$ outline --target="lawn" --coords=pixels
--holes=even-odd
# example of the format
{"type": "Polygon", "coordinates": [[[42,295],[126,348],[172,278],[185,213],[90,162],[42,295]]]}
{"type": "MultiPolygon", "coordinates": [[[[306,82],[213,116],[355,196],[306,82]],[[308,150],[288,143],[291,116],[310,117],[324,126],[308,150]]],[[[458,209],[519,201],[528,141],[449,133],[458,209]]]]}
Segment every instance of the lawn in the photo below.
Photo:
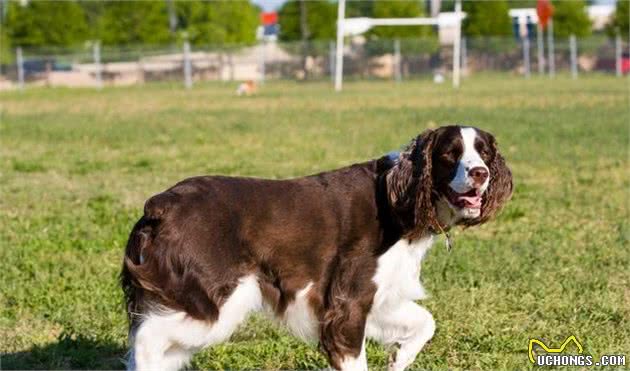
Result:
{"type": "MultiPolygon", "coordinates": [[[[178,85],[149,85],[127,88],[108,88],[102,91],[40,88],[0,94],[0,332],[1,368],[119,368],[126,349],[126,319],[117,278],[128,233],[142,211],[144,200],[185,177],[202,174],[222,174],[280,178],[300,176],[373,158],[399,148],[424,129],[447,123],[474,124],[495,134],[515,177],[515,195],[498,219],[482,227],[454,232],[455,248],[449,255],[440,239],[423,263],[422,280],[432,296],[423,303],[436,317],[438,332],[414,363],[415,369],[519,369],[531,367],[528,358],[528,339],[539,338],[553,348],[574,334],[592,356],[623,353],[630,363],[629,128],[630,117],[628,80],[605,76],[525,80],[506,75],[470,77],[459,91],[429,82],[352,82],[338,95],[325,83],[269,82],[256,97],[234,97],[235,84],[203,84],[186,91],[178,85]]],[[[198,353],[191,367],[205,369],[313,369],[327,366],[315,344],[303,344],[260,317],[253,317],[229,342],[198,353]]],[[[387,350],[370,342],[367,356],[371,367],[381,368],[387,363],[387,350]]]]}

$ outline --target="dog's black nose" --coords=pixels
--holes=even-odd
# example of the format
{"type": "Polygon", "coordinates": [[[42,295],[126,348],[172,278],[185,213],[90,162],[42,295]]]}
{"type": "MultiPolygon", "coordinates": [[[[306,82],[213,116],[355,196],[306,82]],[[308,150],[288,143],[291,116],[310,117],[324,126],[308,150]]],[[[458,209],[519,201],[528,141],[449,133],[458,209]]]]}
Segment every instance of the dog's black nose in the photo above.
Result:
{"type": "Polygon", "coordinates": [[[469,175],[473,180],[473,181],[476,186],[480,186],[485,182],[489,175],[488,170],[487,170],[483,167],[478,166],[473,168],[469,170],[469,175]]]}

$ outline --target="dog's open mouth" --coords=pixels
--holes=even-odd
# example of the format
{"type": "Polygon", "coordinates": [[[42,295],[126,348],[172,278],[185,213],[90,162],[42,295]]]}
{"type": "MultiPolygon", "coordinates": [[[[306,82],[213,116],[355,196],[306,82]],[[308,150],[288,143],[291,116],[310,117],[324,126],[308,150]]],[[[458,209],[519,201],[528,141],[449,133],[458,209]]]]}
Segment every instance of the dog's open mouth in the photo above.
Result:
{"type": "Polygon", "coordinates": [[[466,208],[473,209],[480,209],[482,206],[482,195],[480,191],[476,189],[472,189],[465,193],[458,193],[453,190],[449,187],[446,187],[446,191],[445,194],[448,200],[452,205],[462,209],[466,208]]]}

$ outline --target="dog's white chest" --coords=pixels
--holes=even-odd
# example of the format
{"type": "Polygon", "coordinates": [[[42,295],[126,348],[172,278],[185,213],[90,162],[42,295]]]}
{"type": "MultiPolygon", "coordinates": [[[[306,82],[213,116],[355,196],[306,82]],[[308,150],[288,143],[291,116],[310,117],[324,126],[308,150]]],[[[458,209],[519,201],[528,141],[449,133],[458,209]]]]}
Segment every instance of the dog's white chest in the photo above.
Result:
{"type": "Polygon", "coordinates": [[[420,280],[420,265],[425,254],[432,244],[435,237],[431,236],[411,243],[406,240],[400,240],[378,259],[377,269],[373,279],[377,287],[372,306],[367,318],[366,331],[368,337],[375,339],[385,344],[390,344],[398,342],[405,337],[408,331],[408,326],[403,324],[408,324],[415,319],[417,312],[422,311],[414,302],[427,296],[420,280]]]}
{"type": "Polygon", "coordinates": [[[374,298],[373,308],[377,308],[390,306],[394,306],[403,301],[424,299],[426,295],[425,291],[420,281],[420,277],[421,262],[425,254],[433,243],[434,237],[430,236],[411,243],[407,240],[400,240],[378,259],[377,269],[375,274],[373,280],[377,286],[377,291],[374,298]]]}

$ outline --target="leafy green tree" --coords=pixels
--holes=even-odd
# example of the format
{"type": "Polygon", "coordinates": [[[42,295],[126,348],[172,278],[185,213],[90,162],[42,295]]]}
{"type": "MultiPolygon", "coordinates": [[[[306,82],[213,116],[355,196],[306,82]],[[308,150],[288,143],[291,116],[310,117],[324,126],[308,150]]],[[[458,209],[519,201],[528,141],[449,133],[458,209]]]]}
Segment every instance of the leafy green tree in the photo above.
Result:
{"type": "MultiPolygon", "coordinates": [[[[367,36],[368,40],[365,45],[367,55],[381,55],[394,52],[394,39],[399,39],[401,44],[401,51],[403,54],[410,53],[415,54],[436,52],[439,46],[432,27],[428,26],[378,26],[368,31],[367,36]],[[422,41],[417,39],[422,37],[422,41]]],[[[377,0],[373,2],[371,17],[378,18],[403,18],[424,17],[425,13],[421,2],[417,1],[397,1],[377,0]]]]}
{"type": "Polygon", "coordinates": [[[536,8],[537,6],[537,0],[511,0],[507,2],[510,9],[517,8],[536,8]]]}
{"type": "Polygon", "coordinates": [[[350,1],[346,2],[346,17],[371,17],[373,13],[373,9],[374,1],[370,0],[368,1],[350,1]]]}
{"type": "Polygon", "coordinates": [[[28,47],[49,46],[72,46],[84,42],[88,37],[88,29],[83,10],[76,1],[30,1],[24,6],[17,2],[10,2],[5,22],[6,33],[12,45],[28,47]]]}
{"type": "Polygon", "coordinates": [[[99,26],[100,18],[102,17],[105,5],[105,2],[101,1],[87,0],[79,0],[79,4],[83,10],[86,22],[88,27],[89,39],[94,40],[98,39],[100,34],[99,26]]]}
{"type": "Polygon", "coordinates": [[[511,37],[513,34],[512,25],[512,21],[509,15],[508,1],[504,0],[498,0],[496,1],[471,1],[463,3],[463,10],[467,15],[463,22],[462,31],[464,35],[470,37],[469,41],[469,47],[473,50],[485,51],[491,53],[498,53],[507,50],[514,49],[515,40],[511,37]]]}
{"type": "MultiPolygon", "coordinates": [[[[309,31],[306,40],[310,41],[315,40],[333,40],[336,36],[336,29],[337,9],[335,4],[328,1],[320,0],[307,1],[303,4],[306,8],[306,24],[309,31]]],[[[293,41],[302,40],[300,20],[300,1],[288,1],[283,5],[279,11],[280,40],[285,41],[293,41]]]]}
{"type": "Polygon", "coordinates": [[[210,44],[253,44],[256,40],[256,29],[259,23],[258,16],[259,11],[251,2],[243,0],[238,1],[220,1],[214,2],[196,1],[177,3],[177,9],[180,19],[179,23],[190,41],[195,45],[210,44]]]}
{"type": "Polygon", "coordinates": [[[315,0],[311,1],[303,0],[286,2],[279,11],[279,38],[283,41],[302,41],[299,43],[284,44],[282,47],[288,52],[294,54],[300,54],[302,59],[301,63],[303,72],[303,78],[308,80],[309,72],[307,65],[308,56],[320,56],[328,54],[328,43],[322,41],[335,39],[336,35],[336,29],[337,9],[336,4],[323,0],[315,0]]]}
{"type": "Polygon", "coordinates": [[[14,57],[14,52],[15,52],[12,48],[9,38],[4,28],[0,26],[0,65],[4,65],[13,63],[14,57]]]}
{"type": "Polygon", "coordinates": [[[218,24],[224,31],[225,35],[222,40],[226,43],[233,44],[252,44],[256,42],[256,29],[259,24],[259,10],[247,0],[234,0],[225,2],[209,2],[212,9],[213,19],[214,23],[218,24]]]}
{"type": "Polygon", "coordinates": [[[467,16],[463,23],[463,33],[468,36],[507,36],[512,34],[512,29],[511,20],[508,13],[509,9],[507,0],[496,0],[494,1],[468,1],[463,3],[463,11],[467,13],[467,16]]]}
{"type": "Polygon", "coordinates": [[[579,37],[587,36],[591,34],[591,22],[586,12],[586,2],[583,0],[574,0],[570,1],[557,1],[553,3],[554,8],[553,21],[554,35],[561,37],[567,37],[573,34],[579,37]]]}
{"type": "Polygon", "coordinates": [[[98,35],[103,44],[110,45],[124,45],[145,43],[148,44],[164,44],[174,41],[173,36],[170,32],[166,4],[164,1],[113,1],[111,2],[106,2],[103,10],[103,14],[100,18],[98,35]]]}
{"type": "Polygon", "coordinates": [[[627,40],[629,39],[630,25],[630,0],[617,0],[616,8],[615,12],[611,21],[607,27],[607,33],[612,37],[616,36],[617,34],[621,34],[622,37],[627,40]]]}
{"type": "MultiPolygon", "coordinates": [[[[375,0],[373,4],[372,17],[377,18],[404,18],[423,17],[424,13],[421,1],[399,1],[375,0]]],[[[368,32],[368,36],[374,36],[387,39],[402,38],[411,38],[429,35],[432,31],[431,27],[425,26],[380,26],[372,29],[368,32]]]]}

